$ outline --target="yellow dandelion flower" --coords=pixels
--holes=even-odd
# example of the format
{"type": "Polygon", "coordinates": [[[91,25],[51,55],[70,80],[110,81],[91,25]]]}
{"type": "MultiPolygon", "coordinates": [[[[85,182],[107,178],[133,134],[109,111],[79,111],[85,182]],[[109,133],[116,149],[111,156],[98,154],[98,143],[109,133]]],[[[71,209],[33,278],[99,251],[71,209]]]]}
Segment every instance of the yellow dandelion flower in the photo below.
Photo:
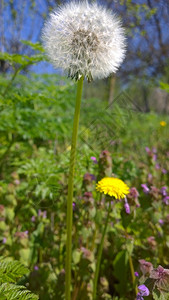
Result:
{"type": "Polygon", "coordinates": [[[96,190],[102,193],[107,194],[110,196],[112,196],[116,199],[121,199],[125,198],[125,197],[129,192],[129,187],[121,180],[117,178],[109,177],[105,177],[98,182],[96,186],[96,190]]]}
{"type": "Polygon", "coordinates": [[[72,150],[71,149],[71,146],[70,145],[65,149],[68,151],[72,150]]]}
{"type": "Polygon", "coordinates": [[[161,121],[160,124],[163,128],[164,127],[168,124],[164,121],[161,121]]]}

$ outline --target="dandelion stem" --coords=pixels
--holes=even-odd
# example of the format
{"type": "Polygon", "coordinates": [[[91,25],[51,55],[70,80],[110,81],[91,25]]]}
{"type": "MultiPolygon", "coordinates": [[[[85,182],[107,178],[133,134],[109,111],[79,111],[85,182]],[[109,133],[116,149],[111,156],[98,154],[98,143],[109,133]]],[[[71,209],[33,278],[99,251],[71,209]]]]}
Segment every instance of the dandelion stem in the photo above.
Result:
{"type": "Polygon", "coordinates": [[[107,229],[109,218],[110,213],[111,209],[111,201],[109,201],[109,206],[106,219],[105,225],[103,230],[102,235],[101,241],[99,246],[97,259],[96,268],[94,279],[93,286],[93,300],[95,300],[97,295],[96,295],[98,279],[100,269],[100,265],[102,256],[104,240],[107,229]]]}
{"type": "Polygon", "coordinates": [[[74,170],[75,162],[76,150],[77,138],[79,121],[82,92],[83,86],[83,78],[82,76],[78,82],[77,87],[76,103],[74,117],[73,129],[72,140],[70,158],[69,176],[68,185],[68,190],[67,211],[67,231],[66,252],[66,265],[65,270],[66,274],[65,293],[65,300],[70,300],[71,298],[71,267],[72,245],[72,220],[73,210],[72,206],[73,202],[73,192],[74,170]]]}

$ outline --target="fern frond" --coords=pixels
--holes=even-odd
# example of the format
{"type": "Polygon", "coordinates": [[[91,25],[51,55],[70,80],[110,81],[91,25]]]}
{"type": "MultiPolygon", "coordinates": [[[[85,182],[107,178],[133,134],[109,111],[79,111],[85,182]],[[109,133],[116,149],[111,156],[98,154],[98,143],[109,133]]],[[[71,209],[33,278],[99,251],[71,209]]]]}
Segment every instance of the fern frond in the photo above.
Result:
{"type": "Polygon", "coordinates": [[[8,258],[0,257],[0,284],[5,283],[13,283],[15,282],[24,275],[30,271],[22,264],[18,261],[13,261],[8,258]]]}
{"type": "Polygon", "coordinates": [[[0,299],[11,300],[37,300],[39,299],[38,296],[32,293],[23,286],[21,286],[13,284],[7,283],[3,283],[0,287],[0,299]]]}

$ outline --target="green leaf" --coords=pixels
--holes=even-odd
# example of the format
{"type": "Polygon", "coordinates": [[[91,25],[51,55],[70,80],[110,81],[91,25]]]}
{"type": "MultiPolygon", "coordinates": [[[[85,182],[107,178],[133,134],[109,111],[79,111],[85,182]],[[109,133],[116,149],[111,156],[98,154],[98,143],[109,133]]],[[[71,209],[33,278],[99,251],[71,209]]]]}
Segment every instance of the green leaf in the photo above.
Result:
{"type": "Polygon", "coordinates": [[[128,281],[127,275],[128,273],[128,254],[127,250],[122,250],[117,254],[113,263],[114,271],[114,276],[118,279],[119,283],[115,285],[118,292],[120,292],[121,295],[125,295],[127,286],[126,284],[128,281]]]}
{"type": "Polygon", "coordinates": [[[29,265],[30,261],[31,253],[31,249],[29,248],[23,249],[25,248],[21,249],[20,248],[19,253],[21,260],[21,262],[26,263],[24,264],[29,265]]]}
{"type": "Polygon", "coordinates": [[[130,256],[131,256],[133,251],[134,245],[134,244],[133,240],[127,239],[126,244],[126,248],[130,256]]]}
{"type": "Polygon", "coordinates": [[[169,93],[169,84],[168,83],[160,82],[160,85],[161,89],[162,89],[169,93]]]}
{"type": "Polygon", "coordinates": [[[20,70],[28,66],[29,65],[45,60],[45,59],[44,55],[40,54],[36,54],[31,56],[29,56],[18,54],[12,54],[0,52],[0,60],[4,60],[10,62],[8,63],[15,67],[17,65],[18,65],[18,69],[20,69],[20,70]]]}
{"type": "Polygon", "coordinates": [[[7,283],[3,283],[0,287],[0,295],[2,295],[2,298],[0,299],[13,300],[35,300],[39,299],[38,296],[32,293],[23,286],[21,286],[13,284],[7,283]]]}
{"type": "Polygon", "coordinates": [[[57,195],[59,192],[61,188],[58,182],[58,178],[55,174],[51,174],[47,180],[46,183],[47,187],[49,187],[49,188],[54,195],[57,195]]]}
{"type": "Polygon", "coordinates": [[[44,52],[44,48],[42,46],[39,42],[34,43],[30,41],[25,40],[21,40],[21,44],[22,43],[29,46],[34,50],[37,51],[44,52]]]}
{"type": "Polygon", "coordinates": [[[80,260],[81,256],[81,252],[80,251],[76,249],[75,251],[74,249],[72,256],[74,264],[78,264],[80,260]]]}
{"type": "Polygon", "coordinates": [[[122,224],[125,229],[131,224],[133,218],[132,214],[127,214],[123,208],[121,212],[122,224]]]}
{"type": "Polygon", "coordinates": [[[9,283],[13,283],[24,275],[28,273],[29,271],[24,265],[17,261],[11,261],[11,259],[9,258],[0,257],[0,283],[9,282],[9,283]]]}
{"type": "Polygon", "coordinates": [[[162,290],[154,289],[152,293],[153,295],[153,299],[156,300],[168,300],[169,298],[169,292],[166,292],[162,290]]]}
{"type": "Polygon", "coordinates": [[[5,213],[6,217],[9,221],[12,221],[14,219],[15,213],[13,208],[6,207],[5,213]]]}

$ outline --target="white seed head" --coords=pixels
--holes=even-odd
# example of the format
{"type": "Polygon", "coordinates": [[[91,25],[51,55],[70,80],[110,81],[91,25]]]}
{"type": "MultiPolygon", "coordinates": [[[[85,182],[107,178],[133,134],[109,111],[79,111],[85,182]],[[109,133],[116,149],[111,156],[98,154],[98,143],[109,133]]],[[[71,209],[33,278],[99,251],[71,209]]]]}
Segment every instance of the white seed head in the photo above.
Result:
{"type": "Polygon", "coordinates": [[[56,68],[62,68],[67,71],[69,76],[78,80],[83,74],[89,81],[93,78],[104,78],[117,71],[124,58],[126,45],[124,31],[118,18],[110,11],[96,4],[90,4],[86,1],[82,2],[71,2],[62,6],[57,10],[52,12],[45,24],[42,33],[42,40],[47,53],[51,61],[56,68]]]}

